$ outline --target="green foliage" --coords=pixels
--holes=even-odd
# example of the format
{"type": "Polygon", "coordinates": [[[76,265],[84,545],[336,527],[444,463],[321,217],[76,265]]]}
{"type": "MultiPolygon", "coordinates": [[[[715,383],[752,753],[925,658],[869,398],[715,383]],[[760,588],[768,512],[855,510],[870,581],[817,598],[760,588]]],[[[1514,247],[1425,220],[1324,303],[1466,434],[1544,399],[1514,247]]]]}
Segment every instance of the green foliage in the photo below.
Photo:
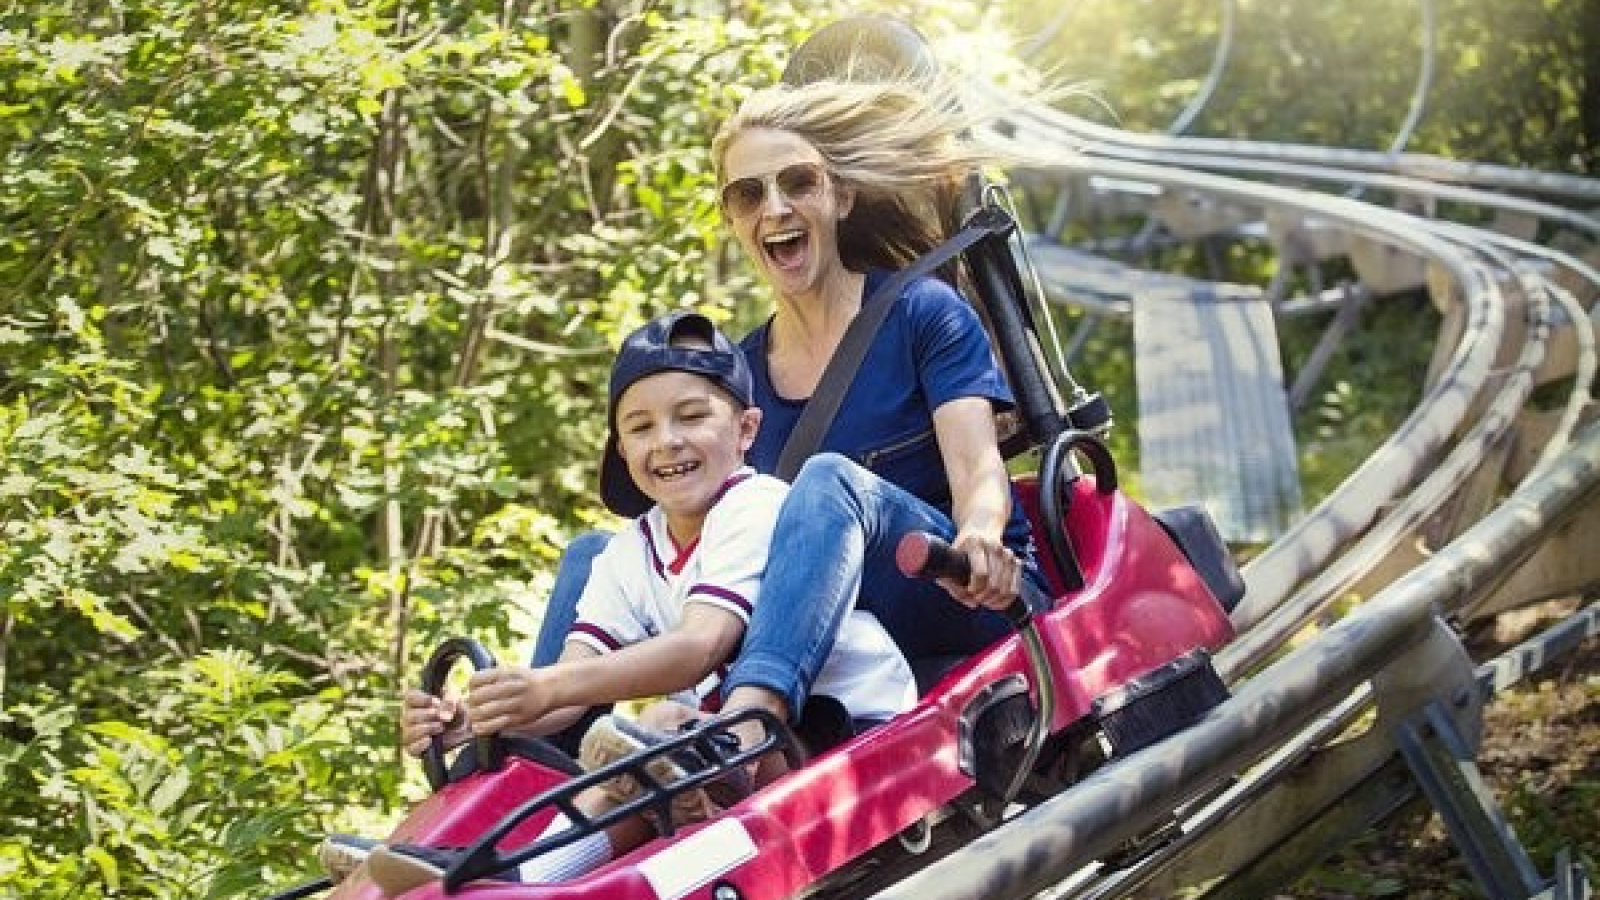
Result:
{"type": "Polygon", "coordinates": [[[0,760],[10,785],[30,784],[38,790],[27,811],[9,819],[17,825],[1,856],[18,897],[73,896],[143,892],[169,897],[230,897],[282,878],[282,850],[286,841],[308,842],[333,811],[307,799],[360,789],[368,779],[354,776],[349,767],[382,770],[382,753],[356,748],[336,711],[347,706],[339,691],[308,692],[302,678],[265,670],[243,651],[209,651],[175,666],[134,675],[124,687],[141,701],[136,719],[87,722],[71,707],[58,707],[30,721],[34,734],[25,744],[6,746],[0,760]],[[62,827],[80,844],[81,854],[56,854],[52,839],[62,827]]]}
{"type": "MultiPolygon", "coordinates": [[[[1376,442],[1385,438],[1414,410],[1421,399],[1423,384],[1417,373],[1427,368],[1427,353],[1441,324],[1437,313],[1426,298],[1415,294],[1388,298],[1363,308],[1359,324],[1329,360],[1318,383],[1328,387],[1295,418],[1301,477],[1307,497],[1325,496],[1366,460],[1376,442]]],[[[1284,323],[1281,337],[1290,377],[1301,368],[1327,322],[1309,319],[1284,323]]]]}
{"type": "Polygon", "coordinates": [[[607,522],[591,490],[610,350],[619,335],[668,306],[693,304],[749,320],[749,274],[725,262],[705,150],[712,128],[748,88],[774,79],[790,46],[837,10],[772,4],[731,17],[715,4],[454,4],[423,9],[385,2],[48,1],[0,12],[0,210],[0,462],[0,762],[5,772],[0,882],[19,896],[219,897],[253,893],[310,873],[312,834],[403,803],[414,768],[396,766],[393,698],[440,636],[468,632],[507,652],[527,633],[559,550],[573,531],[607,522]]]}
{"type": "Polygon", "coordinates": [[[26,895],[233,896],[307,872],[310,836],[347,818],[349,809],[399,802],[391,701],[433,639],[466,629],[500,647],[513,643],[509,603],[540,585],[570,530],[597,522],[589,485],[610,344],[657,308],[697,300],[714,225],[701,146],[751,58],[773,60],[788,26],[737,27],[660,8],[624,29],[600,63],[573,46],[604,47],[617,18],[595,6],[553,18],[545,10],[456,5],[446,18],[423,20],[390,5],[146,2],[53,5],[8,13],[0,35],[1,130],[6,157],[0,200],[8,211],[0,274],[5,286],[0,571],[7,821],[19,825],[0,840],[0,881],[26,895]]]}
{"type": "MultiPolygon", "coordinates": [[[[416,793],[416,767],[396,765],[394,697],[438,638],[468,632],[507,653],[528,633],[560,548],[575,531],[607,523],[591,490],[610,352],[619,335],[666,307],[692,303],[743,326],[767,310],[719,231],[705,146],[715,125],[750,87],[772,81],[797,40],[843,12],[846,4],[545,3],[229,0],[43,0],[0,13],[0,608],[0,897],[217,897],[257,895],[311,874],[314,834],[381,819],[416,793]]],[[[1137,18],[1167,4],[1117,4],[1120,38],[1089,47],[1124,71],[1065,71],[1108,78],[1106,94],[1130,124],[1158,122],[1184,98],[1170,71],[1194,71],[1209,51],[1205,6],[1177,3],[1173,29],[1137,18]]],[[[985,27],[1030,8],[882,3],[948,46],[1001,50],[985,27]]],[[[1119,454],[1131,459],[1130,372],[1109,329],[1089,349],[1100,368],[1085,381],[1107,392],[1121,419],[1119,454]]],[[[1404,67],[1373,66],[1358,118],[1370,132],[1392,118],[1404,67]]],[[[1309,102],[1292,111],[1309,132],[1350,144],[1356,119],[1326,119],[1309,102]]],[[[1278,138],[1290,132],[1245,128],[1248,90],[1238,86],[1235,110],[1205,119],[1206,128],[1278,138]]],[[[1503,145],[1465,129],[1434,138],[1466,156],[1503,145]]],[[[1577,29],[1528,36],[1528,53],[1542,54],[1584,38],[1577,29]]],[[[1564,105],[1549,120],[1580,160],[1587,153],[1564,105]]],[[[1569,92],[1574,81],[1558,66],[1539,76],[1569,92]]],[[[1569,5],[1551,5],[1554,20],[1573,21],[1569,5]]]]}
{"type": "MultiPolygon", "coordinates": [[[[1368,149],[1389,149],[1401,135],[1423,67],[1423,6],[1414,0],[1366,0],[1351,5],[1302,0],[1265,3],[1237,2],[1232,43],[1214,91],[1186,132],[1192,135],[1368,149]]],[[[1436,0],[1433,7],[1435,59],[1419,125],[1404,149],[1450,157],[1581,173],[1600,171],[1593,62],[1600,53],[1600,9],[1582,0],[1545,0],[1537,4],[1500,3],[1493,0],[1436,0]]],[[[1017,4],[1018,34],[1043,34],[1048,40],[1028,44],[1034,63],[1053,67],[1067,78],[1091,81],[1125,128],[1157,132],[1169,129],[1204,87],[1224,31],[1220,4],[1206,0],[1097,1],[1069,5],[1017,4]]],[[[1102,115],[1099,105],[1084,103],[1081,115],[1102,115]]]]}
{"type": "Polygon", "coordinates": [[[1532,777],[1520,780],[1505,797],[1505,808],[1519,838],[1539,872],[1553,872],[1560,854],[1564,851],[1587,872],[1594,872],[1597,851],[1596,840],[1600,833],[1600,780],[1584,777],[1580,772],[1564,792],[1566,796],[1558,798],[1550,796],[1532,777]]]}

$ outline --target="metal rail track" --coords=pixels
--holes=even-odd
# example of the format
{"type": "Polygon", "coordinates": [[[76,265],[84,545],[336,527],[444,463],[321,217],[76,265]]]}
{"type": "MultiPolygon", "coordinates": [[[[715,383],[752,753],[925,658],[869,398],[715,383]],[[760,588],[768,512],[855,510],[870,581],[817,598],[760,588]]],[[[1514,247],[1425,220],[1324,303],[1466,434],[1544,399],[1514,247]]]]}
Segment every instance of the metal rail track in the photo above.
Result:
{"type": "Polygon", "coordinates": [[[1539,879],[1470,780],[1483,703],[1495,691],[1597,634],[1600,614],[1591,604],[1537,640],[1481,667],[1468,658],[1448,620],[1479,602],[1565,526],[1594,520],[1600,494],[1600,423],[1580,424],[1592,416],[1600,276],[1589,259],[1482,228],[1409,214],[1357,198],[1385,193],[1509,213],[1597,239],[1600,180],[1396,154],[1130,134],[1096,126],[983,89],[979,101],[1006,107],[1005,127],[981,135],[999,150],[1034,160],[1029,175],[1080,186],[1092,178],[1151,197],[1174,194],[1251,219],[1293,216],[1425,261],[1431,290],[1448,312],[1433,377],[1413,413],[1347,480],[1243,570],[1250,592],[1233,615],[1241,636],[1216,659],[1235,696],[1191,729],[1108,766],[877,896],[881,898],[1058,897],[1168,896],[1179,885],[1208,885],[1206,897],[1245,897],[1388,811],[1420,788],[1440,808],[1478,881],[1492,897],[1586,897],[1584,873],[1568,865],[1552,883],[1539,879]],[[1568,395],[1546,451],[1519,484],[1480,483],[1516,431],[1535,385],[1566,378],[1568,395]],[[1177,823],[1178,838],[1124,868],[1109,872],[1097,861],[1161,827],[1177,823]],[[1287,644],[1358,582],[1375,594],[1301,646],[1287,644]],[[1469,491],[1510,491],[1480,513],[1453,509],[1469,491]],[[1418,564],[1408,546],[1427,530],[1438,544],[1418,564]],[[1574,342],[1570,364],[1553,356],[1553,336],[1574,342]]]}
{"type": "Polygon", "coordinates": [[[1265,763],[1269,774],[1286,772],[1290,761],[1273,754],[1303,752],[1345,721],[1352,693],[1377,676],[1374,694],[1395,686],[1382,678],[1399,679],[1415,691],[1452,666],[1449,632],[1442,627],[1435,610],[1455,606],[1494,583],[1504,566],[1532,554],[1549,529],[1600,495],[1600,425],[1590,425],[1557,460],[1441,552],[1316,637],[1237,685],[1233,697],[1191,728],[1097,772],[1061,794],[1021,814],[957,852],[875,896],[882,899],[959,900],[979,896],[994,898],[1027,897],[1059,885],[1125,843],[1159,826],[1196,795],[1265,763]]]}

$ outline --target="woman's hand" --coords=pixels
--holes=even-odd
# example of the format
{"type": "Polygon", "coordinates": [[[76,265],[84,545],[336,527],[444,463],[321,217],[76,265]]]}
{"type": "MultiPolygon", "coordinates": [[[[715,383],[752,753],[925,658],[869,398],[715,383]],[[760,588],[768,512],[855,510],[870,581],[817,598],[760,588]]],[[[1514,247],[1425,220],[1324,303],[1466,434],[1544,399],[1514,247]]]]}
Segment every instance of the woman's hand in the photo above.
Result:
{"type": "Polygon", "coordinates": [[[941,578],[938,583],[958,601],[968,606],[1003,610],[1013,602],[1020,592],[1021,566],[1015,555],[997,538],[974,532],[961,532],[951,545],[967,557],[971,572],[969,580],[964,584],[941,578]]]}
{"type": "Polygon", "coordinates": [[[505,732],[534,730],[535,723],[560,706],[553,695],[551,677],[553,671],[519,667],[496,667],[476,672],[471,678],[466,702],[472,732],[479,736],[505,732]]]}
{"type": "Polygon", "coordinates": [[[426,752],[433,737],[440,736],[448,748],[464,742],[470,733],[465,712],[457,698],[452,697],[442,698],[417,690],[409,690],[402,696],[401,741],[404,751],[413,756],[420,756],[426,752]]]}

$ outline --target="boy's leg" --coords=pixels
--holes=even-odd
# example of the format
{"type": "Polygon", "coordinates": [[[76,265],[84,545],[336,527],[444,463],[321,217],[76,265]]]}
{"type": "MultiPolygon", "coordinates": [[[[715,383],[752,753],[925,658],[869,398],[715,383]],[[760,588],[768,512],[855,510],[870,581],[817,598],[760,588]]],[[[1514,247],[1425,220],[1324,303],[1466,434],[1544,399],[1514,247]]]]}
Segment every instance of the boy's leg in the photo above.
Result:
{"type": "MultiPolygon", "coordinates": [[[[524,862],[504,879],[529,883],[555,883],[580,877],[656,837],[656,828],[642,816],[633,816],[524,862]]],[[[400,845],[375,849],[366,860],[371,879],[389,896],[398,896],[440,877],[463,851],[400,845]]],[[[595,769],[629,756],[648,746],[648,739],[634,735],[635,729],[618,729],[611,717],[605,717],[586,733],[579,756],[586,768],[595,769]]],[[[637,796],[640,787],[635,779],[624,775],[585,790],[573,802],[586,817],[594,818],[637,796]]],[[[640,716],[640,726],[650,731],[670,733],[698,717],[695,709],[673,701],[661,701],[646,708],[640,716]]],[[[705,792],[697,789],[674,799],[673,818],[678,824],[702,820],[716,812],[705,792]]],[[[687,772],[666,756],[652,762],[649,774],[660,784],[669,784],[683,778],[687,772]]],[[[559,813],[535,840],[564,832],[572,827],[571,821],[559,813]]]]}
{"type": "MultiPolygon", "coordinates": [[[[633,817],[615,824],[602,831],[587,835],[570,844],[555,849],[522,863],[517,871],[524,883],[554,883],[570,880],[589,873],[615,858],[641,845],[654,836],[654,830],[641,818],[633,817]]],[[[616,803],[602,787],[584,790],[573,802],[586,815],[592,817],[613,809],[616,803]]],[[[564,815],[559,813],[540,836],[554,835],[572,827],[564,815]]]]}
{"type": "MultiPolygon", "coordinates": [[[[615,715],[598,718],[585,736],[578,755],[580,763],[586,770],[593,771],[642,751],[676,735],[680,727],[699,718],[698,710],[675,701],[665,700],[650,705],[632,722],[615,715]]],[[[663,786],[678,782],[705,764],[693,753],[658,756],[645,765],[645,770],[656,783],[663,786]]],[[[671,800],[671,813],[674,823],[680,825],[705,820],[720,811],[704,789],[695,789],[679,794],[671,800]]],[[[632,775],[620,775],[598,787],[610,794],[615,806],[636,798],[644,789],[632,775]]]]}
{"type": "MultiPolygon", "coordinates": [[[[559,883],[585,875],[652,838],[655,832],[642,818],[632,817],[601,831],[594,832],[521,863],[513,873],[507,873],[500,879],[525,883],[559,883]]],[[[463,851],[407,845],[377,847],[367,859],[370,877],[387,896],[396,897],[441,877],[463,851]]],[[[615,799],[600,786],[580,793],[573,802],[585,816],[594,817],[615,807],[615,799]]],[[[573,827],[566,815],[558,813],[535,840],[562,833],[573,827]]]]}
{"type": "Polygon", "coordinates": [[[670,733],[678,731],[684,725],[700,718],[699,711],[689,705],[673,700],[661,700],[651,704],[640,711],[637,720],[640,725],[658,732],[670,733]]]}
{"type": "Polygon", "coordinates": [[[368,856],[381,842],[377,839],[345,833],[331,833],[325,836],[318,849],[318,856],[324,870],[335,884],[342,882],[364,862],[368,856]]]}

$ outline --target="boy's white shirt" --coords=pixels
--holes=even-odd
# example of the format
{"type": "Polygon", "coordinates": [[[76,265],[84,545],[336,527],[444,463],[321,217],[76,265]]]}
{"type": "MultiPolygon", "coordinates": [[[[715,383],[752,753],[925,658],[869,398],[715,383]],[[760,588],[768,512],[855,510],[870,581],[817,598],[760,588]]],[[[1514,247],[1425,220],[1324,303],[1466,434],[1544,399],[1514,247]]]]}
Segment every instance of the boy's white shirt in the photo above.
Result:
{"type": "MultiPolygon", "coordinates": [[[[677,628],[686,603],[708,603],[738,616],[746,625],[760,592],[778,511],[790,487],[780,480],[743,466],[731,476],[704,520],[699,539],[689,548],[676,548],[659,505],[650,509],[613,537],[597,557],[577,609],[577,620],[567,637],[605,653],[677,628]]],[[[836,698],[857,719],[886,719],[912,706],[916,699],[915,682],[907,662],[876,617],[866,611],[852,610],[842,625],[833,649],[811,691],[836,698]]],[[[722,668],[692,689],[674,697],[695,706],[718,687],[722,668]]]]}

